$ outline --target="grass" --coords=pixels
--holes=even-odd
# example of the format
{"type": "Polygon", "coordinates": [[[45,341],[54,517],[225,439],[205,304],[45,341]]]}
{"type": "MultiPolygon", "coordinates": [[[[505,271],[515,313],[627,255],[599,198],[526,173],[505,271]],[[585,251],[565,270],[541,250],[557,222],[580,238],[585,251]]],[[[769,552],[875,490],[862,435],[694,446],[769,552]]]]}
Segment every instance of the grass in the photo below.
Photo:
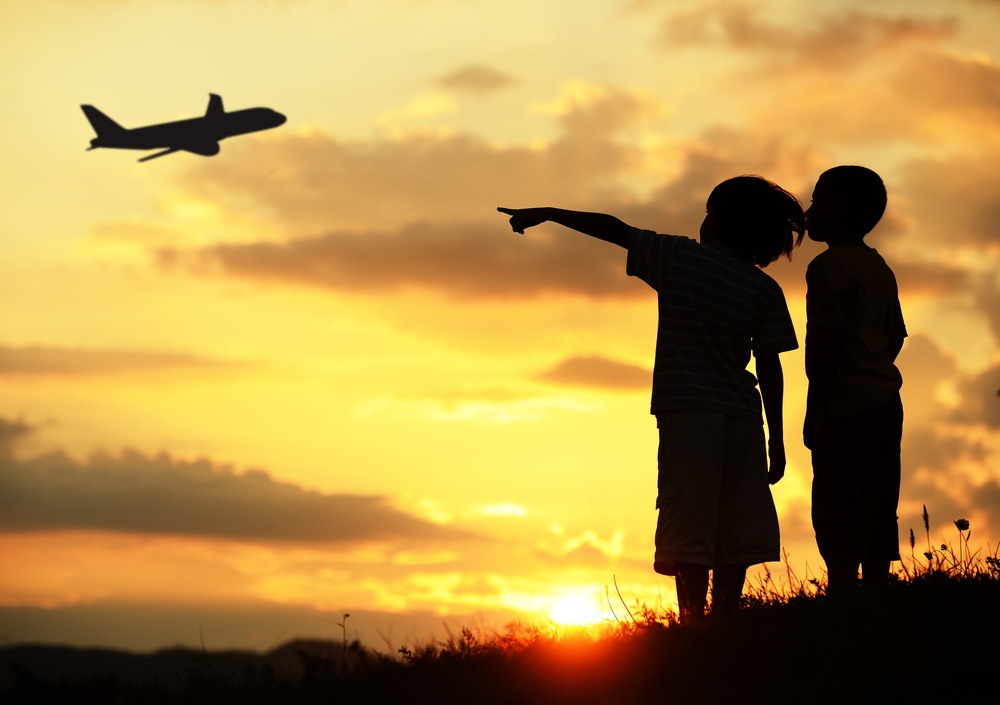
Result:
{"type": "Polygon", "coordinates": [[[463,629],[442,642],[400,648],[396,653],[381,653],[347,641],[301,652],[302,676],[296,679],[279,678],[267,664],[219,674],[206,665],[172,681],[152,680],[139,684],[124,684],[105,678],[82,684],[51,683],[24,673],[3,696],[7,703],[67,702],[168,704],[375,703],[435,704],[564,703],[645,703],[786,702],[805,703],[944,698],[957,699],[978,691],[995,691],[996,640],[1000,630],[1000,562],[996,550],[969,552],[969,523],[958,524],[959,549],[927,543],[927,550],[918,556],[914,542],[884,594],[859,593],[836,600],[826,598],[824,577],[799,580],[788,566],[780,580],[769,573],[745,591],[741,611],[724,619],[710,617],[694,625],[679,625],[673,612],[620,601],[619,618],[591,628],[560,628],[514,624],[502,633],[485,634],[463,629]]]}

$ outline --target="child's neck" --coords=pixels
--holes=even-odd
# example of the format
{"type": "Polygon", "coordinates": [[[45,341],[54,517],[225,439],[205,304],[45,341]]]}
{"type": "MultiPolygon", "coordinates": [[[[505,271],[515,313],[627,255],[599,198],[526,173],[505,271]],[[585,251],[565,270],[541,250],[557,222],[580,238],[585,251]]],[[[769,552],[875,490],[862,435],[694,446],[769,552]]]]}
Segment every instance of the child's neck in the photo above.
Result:
{"type": "Polygon", "coordinates": [[[742,251],[721,239],[719,239],[714,241],[717,247],[723,250],[733,257],[751,265],[754,265],[753,255],[742,251]]]}
{"type": "Polygon", "coordinates": [[[863,237],[856,237],[840,235],[833,235],[827,239],[827,243],[830,248],[846,245],[852,245],[856,246],[867,247],[863,237]]]}

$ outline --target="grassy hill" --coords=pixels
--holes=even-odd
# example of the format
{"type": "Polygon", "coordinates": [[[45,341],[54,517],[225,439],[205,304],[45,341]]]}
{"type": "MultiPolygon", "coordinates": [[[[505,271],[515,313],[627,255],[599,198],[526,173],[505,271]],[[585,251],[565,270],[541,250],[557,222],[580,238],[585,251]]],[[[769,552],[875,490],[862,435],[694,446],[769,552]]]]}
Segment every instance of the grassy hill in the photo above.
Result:
{"type": "Polygon", "coordinates": [[[397,703],[412,704],[575,703],[816,703],[959,699],[981,692],[997,693],[994,671],[1000,660],[1000,563],[994,558],[945,564],[938,555],[937,565],[905,573],[880,596],[857,594],[836,602],[825,598],[821,584],[801,585],[789,595],[752,589],[738,615],[681,626],[669,615],[648,612],[590,629],[512,628],[504,634],[477,635],[466,629],[446,641],[385,655],[357,644],[294,641],[266,655],[238,652],[220,653],[174,650],[144,656],[53,647],[10,647],[0,650],[0,699],[7,703],[243,703],[397,703]]]}

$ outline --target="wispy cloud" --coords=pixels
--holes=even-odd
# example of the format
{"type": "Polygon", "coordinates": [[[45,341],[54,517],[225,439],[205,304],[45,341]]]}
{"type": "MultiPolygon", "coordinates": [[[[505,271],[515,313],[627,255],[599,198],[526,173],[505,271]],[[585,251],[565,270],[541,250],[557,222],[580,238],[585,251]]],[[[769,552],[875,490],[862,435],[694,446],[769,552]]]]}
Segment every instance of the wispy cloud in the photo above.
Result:
{"type": "Polygon", "coordinates": [[[489,65],[477,64],[466,64],[436,79],[435,83],[439,86],[446,89],[474,93],[490,93],[507,87],[517,82],[514,77],[489,65]]]}
{"type": "Polygon", "coordinates": [[[108,374],[123,372],[175,368],[189,368],[218,369],[240,367],[237,363],[222,362],[184,353],[135,350],[69,348],[46,346],[0,347],[0,376],[54,375],[65,376],[108,374]]]}
{"type": "Polygon", "coordinates": [[[614,360],[598,355],[574,356],[561,361],[552,368],[538,375],[539,379],[563,385],[606,388],[626,390],[644,390],[649,389],[652,371],[639,366],[614,360]]]}
{"type": "Polygon", "coordinates": [[[822,15],[809,22],[803,22],[797,13],[789,13],[779,20],[764,5],[738,1],[725,1],[699,4],[696,9],[671,12],[662,20],[660,38],[665,48],[680,45],[721,45],[763,57],[767,63],[836,71],[871,60],[874,56],[896,48],[903,43],[937,41],[952,35],[956,29],[956,21],[952,18],[932,19],[902,16],[891,16],[854,9],[847,9],[822,15]]]}

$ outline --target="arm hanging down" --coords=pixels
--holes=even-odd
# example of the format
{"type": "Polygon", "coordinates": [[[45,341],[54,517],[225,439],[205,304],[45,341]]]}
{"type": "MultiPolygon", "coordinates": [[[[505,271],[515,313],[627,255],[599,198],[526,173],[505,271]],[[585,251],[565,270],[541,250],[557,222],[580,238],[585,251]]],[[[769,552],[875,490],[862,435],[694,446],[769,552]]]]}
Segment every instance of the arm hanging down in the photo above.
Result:
{"type": "Polygon", "coordinates": [[[761,353],[755,355],[757,374],[768,431],[768,453],[769,459],[768,482],[773,485],[778,482],[784,475],[786,461],[783,437],[783,373],[778,353],[761,353]]]}

